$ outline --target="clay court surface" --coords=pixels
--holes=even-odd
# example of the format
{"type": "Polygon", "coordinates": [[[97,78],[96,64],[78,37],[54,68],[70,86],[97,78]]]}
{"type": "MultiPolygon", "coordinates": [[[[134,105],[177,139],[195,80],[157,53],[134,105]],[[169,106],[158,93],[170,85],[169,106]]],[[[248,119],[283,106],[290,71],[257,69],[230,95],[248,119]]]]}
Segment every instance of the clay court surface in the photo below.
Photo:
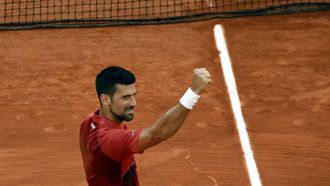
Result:
{"type": "Polygon", "coordinates": [[[222,72],[213,34],[214,24],[223,24],[231,57],[243,111],[260,175],[264,185],[286,186],[325,186],[330,185],[330,12],[314,13],[204,21],[181,24],[73,29],[50,29],[23,31],[0,31],[0,38],[0,84],[1,88],[0,95],[0,185],[45,185],[49,186],[86,185],[78,141],[78,133],[81,122],[87,114],[96,110],[99,105],[94,88],[95,75],[101,69],[110,65],[125,66],[137,75],[138,104],[134,121],[128,124],[130,129],[150,126],[168,109],[176,103],[190,84],[192,71],[195,67],[207,67],[213,75],[213,81],[179,132],[169,140],[136,156],[141,186],[223,186],[244,186],[250,184],[231,107],[222,72]]]}

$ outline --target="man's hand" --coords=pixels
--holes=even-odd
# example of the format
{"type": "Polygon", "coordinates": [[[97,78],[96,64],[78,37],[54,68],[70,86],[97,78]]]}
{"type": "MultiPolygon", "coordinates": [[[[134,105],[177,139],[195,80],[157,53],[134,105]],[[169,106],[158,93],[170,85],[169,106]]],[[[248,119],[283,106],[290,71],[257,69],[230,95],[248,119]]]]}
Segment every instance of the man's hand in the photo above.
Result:
{"type": "Polygon", "coordinates": [[[206,68],[195,68],[193,72],[193,78],[191,86],[192,92],[193,90],[196,94],[200,95],[208,84],[211,82],[211,75],[206,68]]]}

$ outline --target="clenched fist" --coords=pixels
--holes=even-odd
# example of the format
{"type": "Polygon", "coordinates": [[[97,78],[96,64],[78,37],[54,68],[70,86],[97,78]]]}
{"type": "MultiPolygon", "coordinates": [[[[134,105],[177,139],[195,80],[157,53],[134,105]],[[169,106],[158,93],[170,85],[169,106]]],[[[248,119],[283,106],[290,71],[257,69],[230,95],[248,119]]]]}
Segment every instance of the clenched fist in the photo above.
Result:
{"type": "Polygon", "coordinates": [[[193,78],[191,86],[191,88],[196,94],[200,95],[208,84],[211,82],[211,75],[206,68],[195,68],[193,72],[193,78]]]}

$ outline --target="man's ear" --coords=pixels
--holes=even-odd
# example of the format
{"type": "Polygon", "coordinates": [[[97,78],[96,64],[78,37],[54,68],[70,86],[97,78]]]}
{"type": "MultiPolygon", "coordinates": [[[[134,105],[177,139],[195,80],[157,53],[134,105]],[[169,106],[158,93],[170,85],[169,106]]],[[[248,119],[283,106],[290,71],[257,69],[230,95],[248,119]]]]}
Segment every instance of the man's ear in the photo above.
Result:
{"type": "Polygon", "coordinates": [[[111,104],[111,99],[109,95],[105,94],[102,93],[100,96],[100,100],[101,104],[107,106],[111,104]]]}

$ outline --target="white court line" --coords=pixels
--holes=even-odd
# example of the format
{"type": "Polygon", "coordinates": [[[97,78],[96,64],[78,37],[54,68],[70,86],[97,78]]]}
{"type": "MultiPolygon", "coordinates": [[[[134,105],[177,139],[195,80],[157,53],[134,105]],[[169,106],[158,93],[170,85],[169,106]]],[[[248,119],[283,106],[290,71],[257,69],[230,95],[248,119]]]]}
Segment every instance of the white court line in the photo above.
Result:
{"type": "Polygon", "coordinates": [[[236,124],[238,131],[242,149],[243,151],[245,160],[247,167],[250,180],[252,186],[260,186],[262,185],[259,174],[253,154],[250,143],[249,137],[246,129],[246,125],[242,113],[241,106],[236,86],[235,78],[234,77],[230,59],[228,52],[224,35],[223,29],[221,25],[216,25],[214,28],[214,32],[216,41],[216,45],[219,52],[220,59],[223,72],[226,84],[230,98],[232,108],[236,122],[236,124]]]}

